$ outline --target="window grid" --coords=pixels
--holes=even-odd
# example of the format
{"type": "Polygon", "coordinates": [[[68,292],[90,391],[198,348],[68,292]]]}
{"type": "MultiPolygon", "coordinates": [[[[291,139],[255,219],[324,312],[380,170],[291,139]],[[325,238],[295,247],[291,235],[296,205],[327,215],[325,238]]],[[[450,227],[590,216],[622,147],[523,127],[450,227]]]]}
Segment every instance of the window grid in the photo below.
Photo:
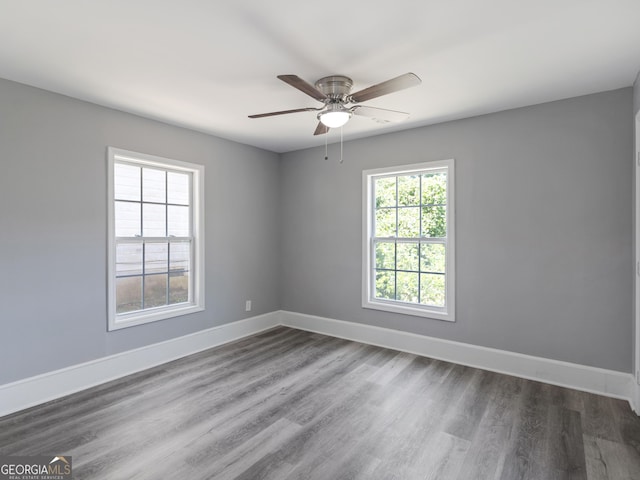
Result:
{"type": "Polygon", "coordinates": [[[446,294],[443,304],[439,305],[422,301],[422,274],[443,276],[446,290],[446,237],[425,237],[423,217],[423,209],[433,207],[447,207],[447,203],[423,203],[423,177],[438,174],[444,174],[446,183],[447,171],[433,171],[407,174],[400,174],[373,178],[373,198],[376,199],[376,179],[395,177],[395,206],[385,205],[381,207],[376,206],[373,211],[373,249],[372,253],[373,259],[373,292],[377,291],[375,285],[378,272],[394,272],[393,299],[375,296],[376,300],[383,300],[436,307],[446,307],[446,294]],[[441,244],[445,249],[445,273],[422,269],[423,246],[428,243],[441,244]],[[398,272],[403,273],[417,273],[417,302],[404,301],[399,299],[398,288],[398,272]],[[400,237],[400,210],[411,208],[419,208],[418,237],[400,237]],[[377,230],[376,211],[384,209],[395,209],[395,237],[378,237],[374,235],[377,230]],[[418,176],[418,205],[400,205],[400,177],[415,177],[418,176]],[[417,243],[417,270],[409,270],[397,267],[398,263],[398,243],[417,243]],[[376,255],[377,251],[376,246],[381,243],[393,243],[394,253],[394,269],[378,267],[376,255]]]}
{"type": "MultiPolygon", "coordinates": [[[[171,269],[172,250],[171,243],[189,243],[191,252],[192,239],[191,199],[184,203],[169,202],[169,187],[168,174],[174,170],[167,168],[156,167],[151,169],[163,171],[164,180],[164,202],[145,200],[144,172],[148,167],[127,162],[118,161],[114,164],[130,165],[140,169],[139,182],[140,193],[139,200],[121,199],[114,198],[116,202],[139,204],[140,221],[139,226],[139,233],[134,237],[141,242],[142,254],[141,274],[116,274],[116,279],[141,277],[141,307],[138,311],[144,311],[158,306],[147,307],[147,277],[155,277],[166,276],[165,297],[165,306],[191,302],[192,298],[192,287],[189,282],[187,289],[188,294],[187,299],[182,302],[171,303],[171,279],[172,275],[189,273],[190,269],[171,269]],[[164,230],[165,236],[157,237],[148,237],[144,235],[144,224],[145,218],[144,205],[160,205],[164,207],[164,230]],[[169,206],[190,207],[189,224],[189,237],[177,237],[169,234],[169,206]],[[166,271],[147,273],[147,253],[148,243],[166,243],[167,248],[166,271]]],[[[123,243],[136,243],[131,241],[131,237],[116,237],[116,246],[123,243]]],[[[188,175],[189,181],[189,197],[191,197],[192,189],[192,175],[184,172],[175,172],[188,175]]],[[[189,264],[192,264],[192,255],[189,255],[189,264]]],[[[131,313],[131,311],[125,311],[120,313],[131,313]]]]}

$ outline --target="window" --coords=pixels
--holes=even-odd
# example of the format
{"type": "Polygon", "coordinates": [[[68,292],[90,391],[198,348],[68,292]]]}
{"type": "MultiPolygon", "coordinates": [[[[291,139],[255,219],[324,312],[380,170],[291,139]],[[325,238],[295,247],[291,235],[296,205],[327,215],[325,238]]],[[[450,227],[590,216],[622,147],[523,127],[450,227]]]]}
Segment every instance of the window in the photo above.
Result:
{"type": "Polygon", "coordinates": [[[109,201],[108,304],[109,331],[204,310],[204,243],[203,198],[204,166],[198,165],[112,148],[108,148],[109,183],[108,188],[109,201]]]}
{"type": "Polygon", "coordinates": [[[444,320],[454,321],[454,244],[454,160],[446,160],[405,166],[363,171],[363,307],[444,320]]]}

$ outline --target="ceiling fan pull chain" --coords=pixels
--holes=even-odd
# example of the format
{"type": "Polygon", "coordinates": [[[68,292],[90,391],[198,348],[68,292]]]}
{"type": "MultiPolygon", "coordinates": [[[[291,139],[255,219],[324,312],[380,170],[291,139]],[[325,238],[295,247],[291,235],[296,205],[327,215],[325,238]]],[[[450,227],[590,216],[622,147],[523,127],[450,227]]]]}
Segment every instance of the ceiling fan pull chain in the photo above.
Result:
{"type": "Polygon", "coordinates": [[[328,131],[325,135],[325,158],[324,156],[325,161],[328,160],[328,153],[327,149],[328,149],[327,145],[328,131]]]}
{"type": "Polygon", "coordinates": [[[344,163],[343,162],[343,127],[340,127],[340,136],[341,134],[340,143],[340,164],[344,163]]]}

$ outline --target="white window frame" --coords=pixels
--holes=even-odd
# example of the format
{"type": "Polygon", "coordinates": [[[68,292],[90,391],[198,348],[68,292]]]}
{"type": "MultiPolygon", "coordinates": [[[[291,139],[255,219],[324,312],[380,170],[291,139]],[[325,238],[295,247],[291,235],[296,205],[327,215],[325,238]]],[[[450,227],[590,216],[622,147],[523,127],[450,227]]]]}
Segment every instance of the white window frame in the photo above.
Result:
{"type": "Polygon", "coordinates": [[[447,159],[416,164],[364,170],[362,175],[363,209],[362,238],[363,243],[362,254],[362,307],[372,309],[455,322],[455,224],[454,159],[447,159]],[[446,170],[447,178],[446,188],[447,202],[446,214],[447,234],[445,243],[445,307],[439,307],[409,303],[396,300],[386,300],[375,298],[375,253],[374,249],[375,201],[373,183],[376,178],[388,176],[426,173],[446,170]]]}
{"type": "Polygon", "coordinates": [[[196,164],[110,147],[107,148],[108,167],[108,327],[109,331],[130,327],[202,311],[205,309],[204,286],[204,174],[204,166],[196,164]],[[116,309],[116,253],[114,172],[116,163],[125,163],[145,167],[153,167],[165,170],[191,173],[192,182],[191,204],[192,212],[192,221],[191,241],[193,246],[190,267],[190,302],[147,309],[118,315],[116,309]]]}

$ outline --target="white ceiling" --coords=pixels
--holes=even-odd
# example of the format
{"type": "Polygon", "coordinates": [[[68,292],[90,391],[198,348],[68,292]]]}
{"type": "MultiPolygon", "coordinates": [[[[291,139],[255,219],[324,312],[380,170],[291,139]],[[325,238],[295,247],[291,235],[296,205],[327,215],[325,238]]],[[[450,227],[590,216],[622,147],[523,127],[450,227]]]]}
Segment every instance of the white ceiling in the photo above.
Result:
{"type": "MultiPolygon", "coordinates": [[[[260,119],[246,118],[250,114],[322,105],[276,78],[277,74],[296,74],[311,83],[323,76],[341,74],[352,77],[355,91],[411,71],[421,77],[423,85],[368,101],[366,105],[410,112],[412,117],[400,124],[383,125],[363,117],[354,117],[343,129],[345,139],[359,138],[434,123],[632,85],[640,66],[640,0],[394,0],[390,1],[220,0],[0,0],[0,77],[274,151],[283,152],[324,144],[324,138],[311,135],[316,127],[315,111],[260,119]]],[[[330,131],[329,142],[339,140],[339,131],[330,131]]]]}

